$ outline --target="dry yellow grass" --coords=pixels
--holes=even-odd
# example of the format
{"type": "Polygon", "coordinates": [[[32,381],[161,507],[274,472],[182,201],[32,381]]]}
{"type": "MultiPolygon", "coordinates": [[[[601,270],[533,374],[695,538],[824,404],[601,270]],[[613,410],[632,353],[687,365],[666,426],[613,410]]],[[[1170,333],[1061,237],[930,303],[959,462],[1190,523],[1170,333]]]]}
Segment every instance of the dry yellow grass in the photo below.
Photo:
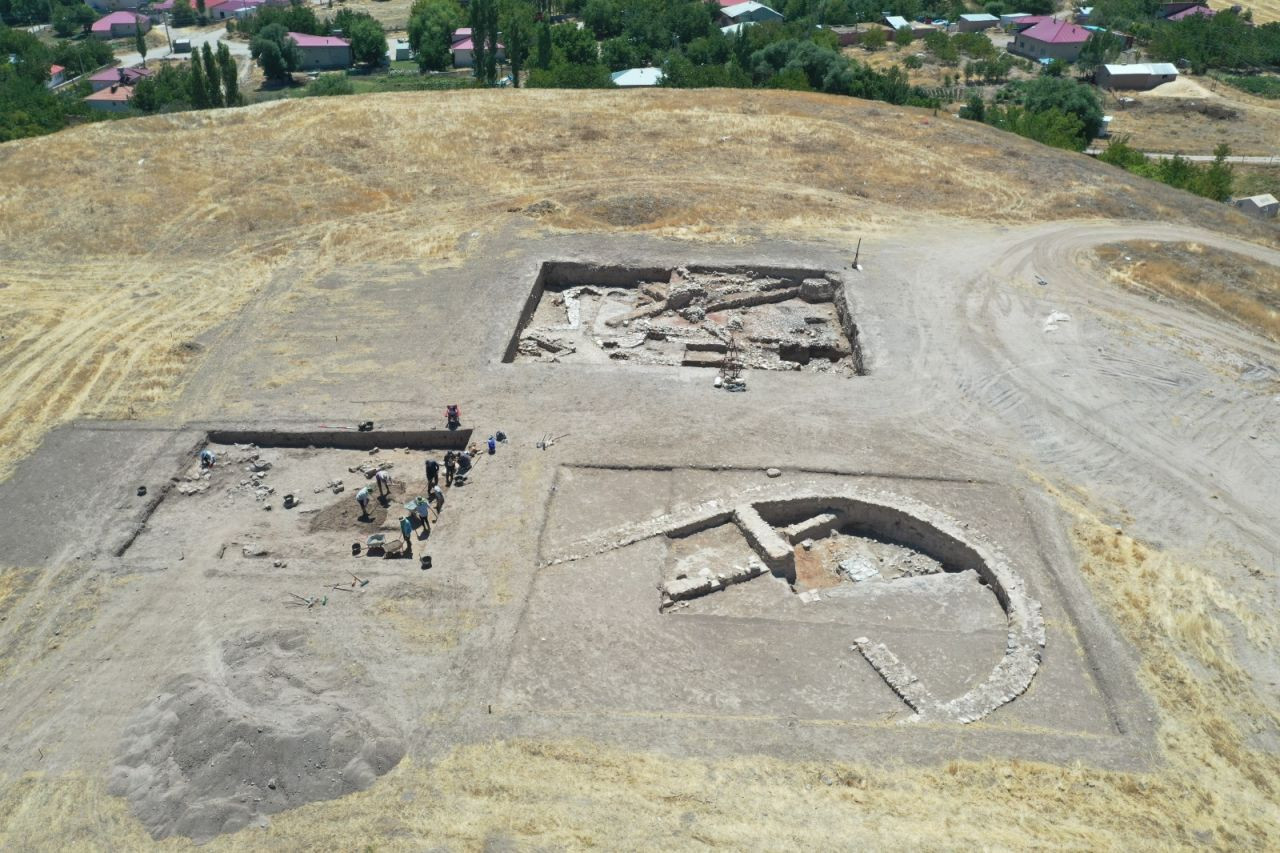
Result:
{"type": "MultiPolygon", "coordinates": [[[[568,848],[661,849],[713,846],[735,849],[809,850],[848,847],[935,849],[1164,849],[1202,845],[1222,849],[1274,849],[1280,837],[1280,757],[1247,747],[1247,733],[1280,724],[1235,662],[1233,628],[1263,654],[1276,650],[1276,624],[1224,589],[1191,561],[1160,553],[1104,524],[1079,501],[1057,494],[1071,516],[1083,573],[1143,660],[1140,677],[1159,707],[1158,736],[1163,766],[1149,773],[1125,773],[1015,761],[951,762],[931,767],[869,767],[745,756],[711,761],[632,752],[585,742],[505,741],[459,747],[432,765],[404,762],[370,789],[335,802],[318,802],[275,817],[270,828],[216,838],[206,850],[315,849],[340,842],[347,849],[412,850],[434,844],[475,850],[495,841],[568,848]]],[[[0,799],[0,848],[77,850],[139,847],[148,842],[123,800],[104,796],[101,779],[31,773],[9,786],[0,799]]],[[[168,839],[158,849],[188,849],[186,840],[168,839]]]]}
{"type": "Polygon", "coordinates": [[[1198,77],[1161,87],[1151,92],[1125,92],[1104,94],[1104,110],[1113,116],[1111,130],[1115,136],[1128,136],[1130,143],[1139,150],[1190,155],[1211,155],[1218,144],[1227,143],[1235,155],[1274,156],[1277,152],[1275,139],[1280,138],[1280,102],[1256,97],[1208,77],[1198,77]],[[1116,100],[1120,95],[1135,99],[1136,103],[1125,105],[1116,100]],[[1182,90],[1185,94],[1171,96],[1170,92],[1182,90]]]}
{"type": "Polygon", "coordinates": [[[1231,252],[1188,243],[1166,243],[1150,241],[1136,241],[1098,247],[1094,252],[1113,278],[1125,286],[1173,298],[1216,316],[1228,318],[1258,331],[1274,340],[1280,340],[1280,269],[1231,252]]]}
{"type": "MultiPolygon", "coordinates": [[[[341,264],[394,260],[434,264],[460,260],[462,235],[491,233],[525,210],[538,214],[543,227],[600,231],[627,229],[692,239],[735,241],[762,235],[848,240],[925,216],[1008,222],[1087,216],[1141,216],[1215,224],[1234,214],[1065,153],[943,115],[841,98],[768,92],[620,92],[478,91],[278,102],[240,110],[180,114],[94,125],[0,147],[0,322],[0,478],[57,423],[80,416],[157,415],[173,404],[188,374],[196,339],[240,311],[278,268],[312,279],[341,264]],[[1056,176],[1051,186],[1034,178],[1048,167],[1056,176]]],[[[1236,219],[1233,229],[1262,240],[1275,235],[1236,219]]]]}

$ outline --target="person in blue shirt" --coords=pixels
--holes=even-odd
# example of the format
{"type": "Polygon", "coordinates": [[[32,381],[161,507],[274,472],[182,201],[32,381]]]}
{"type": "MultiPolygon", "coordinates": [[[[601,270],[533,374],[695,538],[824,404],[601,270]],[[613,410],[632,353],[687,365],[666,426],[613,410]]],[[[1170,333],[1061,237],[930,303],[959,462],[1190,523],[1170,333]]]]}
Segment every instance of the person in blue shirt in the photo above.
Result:
{"type": "Polygon", "coordinates": [[[400,526],[407,550],[411,554],[412,552],[412,537],[413,525],[411,519],[407,516],[402,516],[400,520],[400,526]]]}

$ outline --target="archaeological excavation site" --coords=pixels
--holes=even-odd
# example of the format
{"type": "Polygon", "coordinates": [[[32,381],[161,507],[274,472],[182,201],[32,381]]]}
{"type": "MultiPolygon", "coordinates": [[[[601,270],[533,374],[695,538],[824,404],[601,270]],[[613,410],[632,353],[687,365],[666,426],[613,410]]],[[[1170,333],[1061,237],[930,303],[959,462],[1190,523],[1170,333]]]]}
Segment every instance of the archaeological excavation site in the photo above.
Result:
{"type": "MultiPolygon", "coordinates": [[[[915,238],[874,244],[855,268],[846,249],[785,242],[706,247],[647,237],[602,241],[562,235],[487,247],[455,266],[338,267],[314,282],[283,268],[268,302],[199,342],[202,357],[169,415],[72,421],[53,428],[0,486],[4,549],[15,568],[0,587],[5,771],[53,806],[72,779],[92,818],[58,817],[92,847],[189,849],[686,848],[703,825],[716,847],[831,849],[878,839],[820,828],[920,804],[921,791],[950,791],[956,814],[1010,808],[1022,789],[1092,797],[1093,785],[1161,784],[1163,704],[1116,600],[1144,601],[1172,564],[1129,536],[1144,523],[1128,509],[1090,509],[1091,494],[1138,488],[1133,466],[1169,473],[1118,419],[1162,412],[1164,388],[1137,376],[1170,338],[1116,321],[1093,295],[1061,300],[1059,278],[1036,284],[1044,251],[1034,239],[990,233],[1000,252],[975,254],[955,235],[946,252],[920,256],[915,238]],[[754,835],[780,814],[816,824],[802,834],[754,835]],[[1080,488],[1059,486],[1060,464],[1091,473],[1080,488]],[[752,804],[750,815],[720,799],[728,788],[752,804]]],[[[1176,372],[1193,406],[1228,398],[1228,373],[1187,360],[1176,372]]],[[[47,849],[50,833],[1,800],[23,828],[0,838],[5,849],[47,849]]],[[[1186,535],[1186,489],[1166,488],[1169,542],[1186,535]]]]}
{"type": "Polygon", "coordinates": [[[543,263],[505,360],[563,363],[611,361],[623,365],[675,365],[729,371],[737,378],[743,369],[808,371],[848,377],[865,373],[863,354],[842,277],[836,273],[802,269],[730,267],[627,268],[560,262],[543,263]]]}

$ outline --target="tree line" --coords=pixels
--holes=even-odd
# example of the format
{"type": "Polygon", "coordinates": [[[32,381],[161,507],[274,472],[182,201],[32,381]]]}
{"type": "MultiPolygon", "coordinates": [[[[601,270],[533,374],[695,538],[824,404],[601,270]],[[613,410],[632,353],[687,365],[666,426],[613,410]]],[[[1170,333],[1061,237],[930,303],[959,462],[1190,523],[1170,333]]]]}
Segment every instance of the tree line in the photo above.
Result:
{"type": "Polygon", "coordinates": [[[206,43],[193,54],[189,63],[164,65],[153,76],[139,80],[135,86],[131,106],[144,113],[151,113],[239,106],[243,103],[238,84],[238,70],[234,59],[225,44],[220,42],[216,52],[206,43]]]}

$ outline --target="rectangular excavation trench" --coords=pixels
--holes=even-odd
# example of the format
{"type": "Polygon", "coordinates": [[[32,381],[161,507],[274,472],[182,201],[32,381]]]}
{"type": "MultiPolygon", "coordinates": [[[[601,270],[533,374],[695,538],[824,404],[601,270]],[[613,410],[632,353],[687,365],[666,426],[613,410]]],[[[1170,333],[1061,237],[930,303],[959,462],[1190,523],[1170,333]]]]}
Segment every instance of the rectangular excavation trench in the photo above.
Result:
{"type": "Polygon", "coordinates": [[[223,444],[251,444],[265,448],[328,448],[344,450],[397,449],[424,450],[462,450],[469,442],[473,430],[466,428],[454,430],[374,430],[362,432],[355,430],[285,430],[211,429],[205,438],[206,443],[223,444]]]}
{"type": "Polygon", "coordinates": [[[834,272],[796,267],[739,265],[628,266],[547,260],[541,266],[503,356],[503,362],[532,361],[650,364],[721,368],[732,340],[745,369],[787,370],[866,375],[863,347],[842,278],[834,272]],[[597,301],[591,329],[581,321],[579,295],[597,301]],[[544,304],[544,297],[560,301],[556,305],[544,304]],[[629,299],[632,311],[621,312],[629,299]]]}

